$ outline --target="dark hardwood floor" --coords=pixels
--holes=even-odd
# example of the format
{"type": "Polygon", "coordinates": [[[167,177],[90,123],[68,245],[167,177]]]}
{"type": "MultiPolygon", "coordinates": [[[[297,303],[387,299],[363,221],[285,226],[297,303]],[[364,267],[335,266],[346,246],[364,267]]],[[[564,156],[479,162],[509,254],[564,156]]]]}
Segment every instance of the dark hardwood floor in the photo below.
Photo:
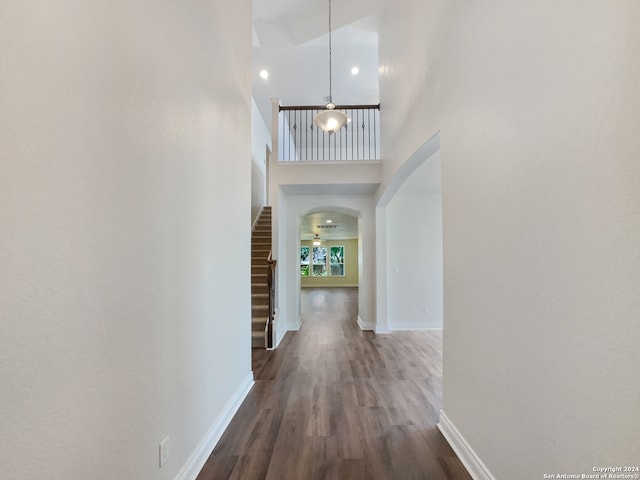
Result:
{"type": "Polygon", "coordinates": [[[253,350],[254,386],[202,470],[197,480],[300,480],[315,479],[350,480],[471,479],[436,427],[441,401],[441,331],[399,332],[383,336],[361,331],[357,324],[357,288],[333,288],[329,289],[302,289],[302,329],[298,332],[289,332],[276,351],[253,350]]]}

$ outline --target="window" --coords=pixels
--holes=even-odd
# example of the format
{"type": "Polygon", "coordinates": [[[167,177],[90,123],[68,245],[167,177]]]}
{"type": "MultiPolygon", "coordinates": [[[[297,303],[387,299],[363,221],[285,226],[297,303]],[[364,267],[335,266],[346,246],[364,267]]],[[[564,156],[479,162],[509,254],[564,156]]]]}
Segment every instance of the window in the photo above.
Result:
{"type": "Polygon", "coordinates": [[[310,273],[309,268],[309,247],[304,247],[304,246],[300,248],[300,269],[302,277],[308,277],[310,273]]]}
{"type": "Polygon", "coordinates": [[[329,247],[323,246],[315,246],[311,248],[306,246],[300,246],[300,276],[307,277],[345,276],[344,256],[345,252],[344,246],[333,246],[329,247]]]}
{"type": "Polygon", "coordinates": [[[335,276],[344,276],[344,246],[331,246],[330,249],[330,275],[335,276]]]}
{"type": "Polygon", "coordinates": [[[313,247],[312,262],[312,275],[315,277],[323,276],[327,276],[327,248],[322,246],[313,247]]]}

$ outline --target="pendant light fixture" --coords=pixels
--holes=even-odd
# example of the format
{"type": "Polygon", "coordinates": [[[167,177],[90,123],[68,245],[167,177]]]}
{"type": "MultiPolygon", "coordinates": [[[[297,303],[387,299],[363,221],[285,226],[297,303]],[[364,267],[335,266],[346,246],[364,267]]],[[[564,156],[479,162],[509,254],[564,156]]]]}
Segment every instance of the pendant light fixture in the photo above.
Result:
{"type": "Polygon", "coordinates": [[[322,130],[331,134],[343,127],[347,123],[348,119],[347,114],[335,109],[336,105],[333,103],[332,96],[332,35],[331,12],[331,0],[328,0],[329,6],[329,102],[326,104],[325,109],[314,117],[314,123],[322,130]]]}
{"type": "Polygon", "coordinates": [[[319,246],[321,245],[321,241],[318,234],[315,234],[315,238],[314,236],[312,243],[314,246],[319,246]]]}

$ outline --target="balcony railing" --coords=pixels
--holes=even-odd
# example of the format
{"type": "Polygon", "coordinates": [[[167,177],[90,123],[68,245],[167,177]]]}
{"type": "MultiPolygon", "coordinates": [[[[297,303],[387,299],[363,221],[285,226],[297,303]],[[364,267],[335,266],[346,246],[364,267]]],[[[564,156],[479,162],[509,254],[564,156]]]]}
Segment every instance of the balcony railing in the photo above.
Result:
{"type": "Polygon", "coordinates": [[[379,105],[361,105],[337,106],[336,109],[345,113],[349,117],[349,122],[337,132],[330,134],[318,128],[313,122],[315,115],[325,109],[323,106],[280,106],[278,118],[279,146],[278,152],[279,161],[290,162],[323,161],[357,161],[380,160],[380,109],[379,105]]]}

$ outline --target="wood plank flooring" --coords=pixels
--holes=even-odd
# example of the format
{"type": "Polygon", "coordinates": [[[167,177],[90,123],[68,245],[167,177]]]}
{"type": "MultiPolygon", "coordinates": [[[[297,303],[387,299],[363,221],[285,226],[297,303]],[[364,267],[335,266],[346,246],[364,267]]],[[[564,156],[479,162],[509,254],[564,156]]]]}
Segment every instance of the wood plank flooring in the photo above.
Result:
{"type": "Polygon", "coordinates": [[[276,351],[253,350],[254,386],[202,470],[197,480],[326,480],[419,480],[471,480],[468,474],[436,427],[441,401],[441,331],[399,332],[383,336],[361,331],[357,325],[357,288],[333,288],[329,289],[302,289],[302,329],[298,332],[289,332],[276,351]]]}

